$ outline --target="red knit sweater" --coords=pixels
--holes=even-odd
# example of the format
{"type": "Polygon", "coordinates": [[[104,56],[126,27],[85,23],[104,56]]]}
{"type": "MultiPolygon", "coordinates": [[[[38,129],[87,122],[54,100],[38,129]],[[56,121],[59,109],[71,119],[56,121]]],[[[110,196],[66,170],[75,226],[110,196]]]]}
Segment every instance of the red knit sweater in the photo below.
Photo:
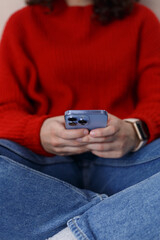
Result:
{"type": "Polygon", "coordinates": [[[136,3],[131,15],[122,20],[115,21],[108,25],[103,26],[98,22],[91,20],[92,10],[92,6],[78,7],[68,7],[64,2],[59,0],[54,11],[50,14],[45,14],[46,9],[39,6],[26,7],[12,15],[7,24],[1,41],[0,52],[0,138],[10,139],[23,145],[40,154],[46,154],[40,143],[40,129],[43,122],[46,118],[53,116],[63,115],[65,110],[72,109],[105,109],[110,113],[120,118],[124,118],[133,117],[141,119],[146,122],[150,132],[150,141],[160,136],[160,25],[157,19],[149,9],[136,3]]]}

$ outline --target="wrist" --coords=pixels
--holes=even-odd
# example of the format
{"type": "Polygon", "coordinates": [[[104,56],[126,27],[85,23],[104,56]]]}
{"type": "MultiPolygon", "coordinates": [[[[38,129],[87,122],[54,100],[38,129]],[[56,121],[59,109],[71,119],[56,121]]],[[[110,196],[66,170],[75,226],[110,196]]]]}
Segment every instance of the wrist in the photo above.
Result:
{"type": "Polygon", "coordinates": [[[147,141],[148,141],[149,135],[146,127],[144,123],[139,119],[134,118],[130,118],[128,119],[124,119],[124,121],[130,123],[132,126],[134,130],[136,135],[135,136],[135,143],[136,143],[134,148],[133,148],[132,152],[136,152],[137,151],[145,145],[146,145],[147,141]]]}

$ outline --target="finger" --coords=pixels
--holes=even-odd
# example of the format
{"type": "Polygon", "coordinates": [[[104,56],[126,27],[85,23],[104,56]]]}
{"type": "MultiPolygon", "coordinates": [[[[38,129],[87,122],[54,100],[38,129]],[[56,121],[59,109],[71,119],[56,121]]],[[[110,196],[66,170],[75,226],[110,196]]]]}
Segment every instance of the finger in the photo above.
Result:
{"type": "Polygon", "coordinates": [[[87,149],[91,151],[98,151],[100,152],[113,151],[117,149],[117,144],[114,142],[110,143],[95,143],[89,144],[87,145],[87,149]]]}
{"type": "Polygon", "coordinates": [[[68,140],[71,140],[83,137],[89,134],[89,133],[88,129],[65,129],[65,127],[61,125],[61,127],[55,128],[55,132],[54,133],[57,137],[68,140]]]}
{"type": "Polygon", "coordinates": [[[93,154],[99,157],[106,158],[112,158],[113,159],[120,158],[124,155],[120,152],[116,151],[109,151],[105,152],[101,151],[103,152],[97,151],[92,151],[92,155],[93,154]]]}
{"type": "Polygon", "coordinates": [[[62,132],[61,133],[60,137],[67,140],[71,140],[83,137],[89,134],[89,131],[86,129],[76,129],[72,130],[68,129],[66,130],[65,130],[62,132]]]}
{"type": "Polygon", "coordinates": [[[77,139],[76,141],[83,143],[107,143],[115,141],[116,137],[116,135],[111,136],[107,137],[96,137],[98,138],[94,137],[91,137],[90,134],[82,138],[77,139]]]}
{"type": "Polygon", "coordinates": [[[58,147],[60,148],[69,146],[72,147],[77,147],[86,146],[87,144],[88,143],[82,142],[80,142],[76,140],[72,140],[72,139],[70,140],[66,139],[68,140],[61,138],[55,138],[52,140],[52,144],[54,147],[58,147]]]}
{"type": "Polygon", "coordinates": [[[90,136],[95,138],[104,137],[114,136],[119,130],[119,127],[118,126],[110,125],[112,126],[108,126],[105,128],[101,128],[95,129],[90,131],[90,136]]]}
{"type": "Polygon", "coordinates": [[[55,151],[57,155],[61,155],[65,153],[69,155],[79,154],[89,151],[86,147],[83,146],[79,147],[75,147],[65,146],[66,147],[58,148],[54,148],[54,153],[55,151]]]}

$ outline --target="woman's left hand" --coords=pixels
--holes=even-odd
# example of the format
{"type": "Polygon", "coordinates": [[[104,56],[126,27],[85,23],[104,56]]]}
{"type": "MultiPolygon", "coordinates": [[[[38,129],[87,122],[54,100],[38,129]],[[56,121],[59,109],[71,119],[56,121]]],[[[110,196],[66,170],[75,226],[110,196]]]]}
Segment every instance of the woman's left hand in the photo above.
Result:
{"type": "Polygon", "coordinates": [[[124,121],[110,114],[108,114],[108,124],[106,128],[101,128],[92,130],[88,135],[82,138],[76,140],[82,142],[89,144],[87,146],[88,150],[92,152],[94,154],[100,157],[107,158],[118,158],[122,157],[126,154],[131,151],[137,146],[139,141],[136,133],[133,127],[130,123],[124,121]]]}

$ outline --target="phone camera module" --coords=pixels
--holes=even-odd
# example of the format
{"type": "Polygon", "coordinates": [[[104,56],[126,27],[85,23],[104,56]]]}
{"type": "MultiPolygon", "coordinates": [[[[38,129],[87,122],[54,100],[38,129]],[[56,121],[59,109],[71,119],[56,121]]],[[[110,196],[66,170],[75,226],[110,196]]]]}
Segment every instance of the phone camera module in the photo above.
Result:
{"type": "Polygon", "coordinates": [[[86,125],[87,124],[87,120],[86,120],[82,118],[80,118],[78,122],[78,123],[82,125],[86,125]]]}
{"type": "Polygon", "coordinates": [[[71,126],[76,126],[77,124],[77,118],[73,117],[69,117],[68,120],[68,124],[71,126]]]}

